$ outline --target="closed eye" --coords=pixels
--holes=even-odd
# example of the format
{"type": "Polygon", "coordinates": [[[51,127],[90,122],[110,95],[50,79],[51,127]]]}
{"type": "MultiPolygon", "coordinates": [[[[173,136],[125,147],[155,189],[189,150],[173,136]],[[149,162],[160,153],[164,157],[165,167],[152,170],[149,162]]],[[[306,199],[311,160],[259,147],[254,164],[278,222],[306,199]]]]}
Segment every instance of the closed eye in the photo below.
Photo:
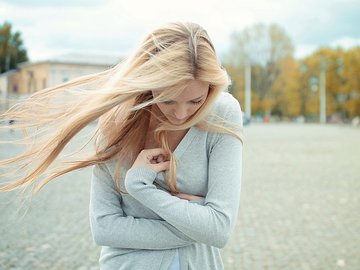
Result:
{"type": "MultiPolygon", "coordinates": [[[[196,101],[190,101],[191,104],[196,105],[201,104],[203,101],[203,99],[196,101]]],[[[175,104],[175,102],[173,101],[165,101],[161,103],[164,103],[162,104],[168,105],[175,104]]]]}
{"type": "Polygon", "coordinates": [[[161,103],[168,105],[175,103],[172,101],[165,101],[161,103]]]}
{"type": "Polygon", "coordinates": [[[202,103],[203,100],[202,99],[198,101],[192,101],[191,103],[195,105],[197,105],[201,103],[202,103]]]}

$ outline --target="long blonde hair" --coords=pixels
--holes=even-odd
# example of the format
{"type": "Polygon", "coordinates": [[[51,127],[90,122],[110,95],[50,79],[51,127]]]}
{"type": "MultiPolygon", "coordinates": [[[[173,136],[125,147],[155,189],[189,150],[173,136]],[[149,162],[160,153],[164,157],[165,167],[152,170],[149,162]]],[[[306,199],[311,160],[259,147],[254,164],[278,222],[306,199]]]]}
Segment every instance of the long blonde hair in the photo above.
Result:
{"type": "Polygon", "coordinates": [[[63,84],[36,92],[26,100],[17,104],[1,115],[2,120],[16,120],[14,124],[0,127],[2,129],[19,129],[23,131],[22,140],[0,143],[27,144],[27,150],[17,156],[0,161],[0,169],[5,169],[13,175],[17,176],[17,180],[7,183],[0,188],[0,193],[21,188],[32,187],[35,193],[50,181],[61,175],[84,167],[116,160],[117,167],[114,181],[119,188],[121,169],[131,165],[144,146],[146,133],[151,115],[151,105],[178,95],[189,81],[196,79],[210,83],[208,97],[199,110],[185,123],[180,126],[174,126],[160,118],[161,123],[155,131],[155,137],[159,145],[168,152],[171,166],[167,178],[167,183],[171,192],[176,192],[176,160],[169,147],[167,138],[168,132],[196,126],[203,129],[229,133],[241,140],[237,132],[225,125],[207,119],[211,106],[221,92],[227,89],[230,83],[229,77],[218,61],[214,47],[206,31],[198,24],[187,22],[176,22],[160,27],[149,34],[133,54],[117,65],[103,72],[82,77],[63,84]],[[82,148],[68,156],[61,156],[66,145],[85,127],[98,119],[96,128],[89,141],[95,142],[95,152],[81,158],[82,148]],[[159,94],[155,99],[152,94],[154,90],[159,94]],[[46,177],[40,180],[41,175],[46,177]]]}

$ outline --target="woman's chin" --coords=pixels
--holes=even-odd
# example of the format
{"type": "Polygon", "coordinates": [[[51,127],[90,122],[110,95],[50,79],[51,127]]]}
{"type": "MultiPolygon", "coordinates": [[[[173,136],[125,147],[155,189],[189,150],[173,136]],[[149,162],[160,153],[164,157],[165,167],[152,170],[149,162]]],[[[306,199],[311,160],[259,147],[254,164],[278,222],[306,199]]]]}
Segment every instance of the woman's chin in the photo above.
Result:
{"type": "Polygon", "coordinates": [[[187,119],[184,119],[180,120],[168,117],[169,118],[167,118],[170,123],[174,125],[180,125],[186,122],[187,119]]]}

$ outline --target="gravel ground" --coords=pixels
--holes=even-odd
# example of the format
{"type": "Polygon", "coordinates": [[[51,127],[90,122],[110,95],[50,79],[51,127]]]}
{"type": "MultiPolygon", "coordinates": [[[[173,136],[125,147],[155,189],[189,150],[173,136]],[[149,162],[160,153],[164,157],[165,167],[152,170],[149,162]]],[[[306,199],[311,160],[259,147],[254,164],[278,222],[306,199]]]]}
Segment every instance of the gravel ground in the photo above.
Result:
{"type": "MultiPolygon", "coordinates": [[[[245,128],[244,167],[241,203],[237,226],[228,245],[221,251],[226,269],[242,269],[246,270],[269,269],[277,270],[282,269],[299,270],[360,269],[360,129],[348,126],[305,124],[253,124],[245,128]]],[[[0,194],[0,269],[58,269],[93,270],[98,269],[99,248],[92,241],[88,219],[88,211],[90,168],[80,171],[71,173],[49,184],[37,195],[33,198],[31,206],[25,215],[18,211],[20,204],[17,192],[0,194]]],[[[15,153],[20,149],[0,144],[0,159],[15,153]]],[[[2,140],[16,136],[18,134],[3,131],[0,135],[2,140]]]]}

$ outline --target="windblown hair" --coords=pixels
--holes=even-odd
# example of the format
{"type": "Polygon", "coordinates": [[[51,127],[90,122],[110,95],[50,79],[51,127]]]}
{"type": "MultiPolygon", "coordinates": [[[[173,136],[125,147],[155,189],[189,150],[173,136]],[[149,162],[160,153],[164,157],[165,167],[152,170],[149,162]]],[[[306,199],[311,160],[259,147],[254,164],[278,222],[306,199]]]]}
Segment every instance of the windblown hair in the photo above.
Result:
{"type": "Polygon", "coordinates": [[[185,129],[194,126],[211,131],[227,133],[241,139],[236,129],[212,118],[208,118],[211,107],[221,92],[226,90],[230,84],[230,79],[218,61],[214,47],[206,31],[199,24],[178,22],[168,24],[155,30],[147,36],[136,51],[129,57],[114,67],[99,73],[81,77],[57,86],[38,91],[22,102],[18,103],[1,115],[0,120],[15,120],[14,124],[0,127],[2,129],[20,129],[24,137],[16,141],[1,141],[0,143],[23,144],[27,146],[26,150],[17,156],[0,161],[0,169],[8,172],[0,176],[16,175],[16,181],[9,182],[0,187],[0,192],[31,187],[34,193],[50,181],[66,173],[89,166],[115,160],[117,165],[114,179],[116,186],[120,188],[121,170],[132,165],[137,156],[144,147],[146,133],[152,113],[150,109],[153,104],[170,99],[178,95],[191,80],[201,80],[209,83],[209,94],[203,105],[186,123],[176,126],[166,121],[164,117],[152,115],[160,120],[160,124],[155,131],[155,138],[160,146],[166,150],[170,159],[170,171],[165,175],[170,191],[176,194],[176,161],[168,143],[168,132],[185,129]],[[85,145],[92,141],[96,144],[92,153],[81,156],[84,147],[69,155],[63,155],[65,147],[83,128],[96,121],[97,125],[90,139],[85,145]],[[159,94],[153,98],[153,91],[159,94]]]}

